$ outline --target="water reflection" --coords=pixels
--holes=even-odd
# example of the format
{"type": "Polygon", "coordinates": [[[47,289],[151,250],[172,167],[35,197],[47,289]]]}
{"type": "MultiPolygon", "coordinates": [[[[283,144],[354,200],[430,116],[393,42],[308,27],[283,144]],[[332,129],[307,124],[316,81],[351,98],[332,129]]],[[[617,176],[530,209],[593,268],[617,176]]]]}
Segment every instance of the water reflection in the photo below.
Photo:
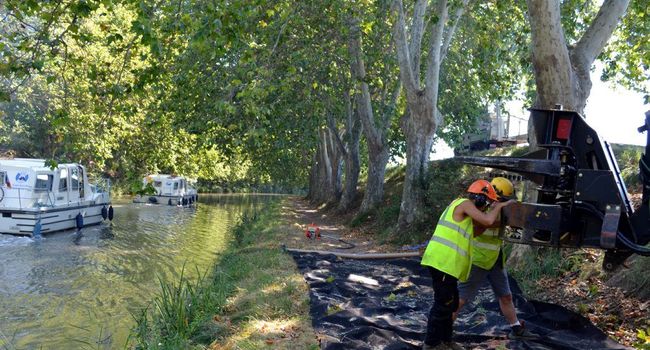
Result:
{"type": "Polygon", "coordinates": [[[0,235],[0,348],[21,349],[120,348],[124,345],[135,314],[150,301],[159,288],[158,278],[173,280],[178,278],[184,264],[186,275],[203,273],[212,267],[219,253],[228,241],[228,231],[242,212],[260,212],[268,202],[278,197],[270,195],[201,195],[198,206],[191,208],[132,204],[127,200],[115,203],[115,218],[112,224],[85,228],[79,232],[71,231],[56,233],[37,239],[0,235]]]}

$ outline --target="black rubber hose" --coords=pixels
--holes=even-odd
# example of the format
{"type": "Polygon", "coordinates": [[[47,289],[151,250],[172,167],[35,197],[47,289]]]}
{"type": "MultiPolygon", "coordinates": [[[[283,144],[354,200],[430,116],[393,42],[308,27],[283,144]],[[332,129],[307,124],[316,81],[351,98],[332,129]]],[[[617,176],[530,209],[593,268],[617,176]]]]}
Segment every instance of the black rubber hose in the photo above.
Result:
{"type": "MultiPolygon", "coordinates": [[[[650,248],[637,244],[631,241],[624,235],[618,230],[616,234],[617,239],[621,241],[622,244],[631,250],[636,254],[643,256],[650,256],[650,248]]],[[[596,207],[589,203],[583,202],[579,204],[593,213],[597,215],[601,220],[604,218],[604,214],[598,211],[596,207]]],[[[636,235],[633,228],[630,227],[635,238],[636,240],[636,235]]]]}
{"type": "Polygon", "coordinates": [[[621,233],[617,231],[617,238],[627,247],[635,253],[642,256],[650,256],[650,248],[643,246],[640,245],[630,241],[630,240],[621,233]]]}

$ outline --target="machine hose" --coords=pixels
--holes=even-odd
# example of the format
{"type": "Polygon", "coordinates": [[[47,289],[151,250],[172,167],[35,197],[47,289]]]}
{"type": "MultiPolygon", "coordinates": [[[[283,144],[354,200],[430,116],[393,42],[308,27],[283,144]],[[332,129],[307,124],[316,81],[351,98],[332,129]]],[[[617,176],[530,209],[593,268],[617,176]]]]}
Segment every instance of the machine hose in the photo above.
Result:
{"type": "Polygon", "coordinates": [[[650,248],[637,244],[631,241],[621,233],[617,231],[617,237],[623,244],[624,245],[631,250],[636,254],[643,256],[650,256],[650,248]]]}
{"type": "Polygon", "coordinates": [[[321,254],[325,255],[330,254],[343,258],[363,260],[378,259],[403,258],[408,257],[418,257],[420,256],[419,252],[393,253],[351,253],[339,252],[320,250],[313,250],[297,249],[287,248],[283,245],[283,250],[288,252],[297,253],[312,253],[321,254]]]}
{"type": "MultiPolygon", "coordinates": [[[[643,256],[650,256],[650,248],[643,246],[633,242],[628,238],[624,234],[617,230],[616,236],[619,241],[625,246],[636,254],[643,256]]],[[[599,211],[596,207],[589,203],[583,202],[579,205],[587,209],[594,214],[596,214],[601,220],[604,219],[604,214],[599,211]]],[[[636,235],[633,227],[630,227],[633,236],[636,240],[636,235]]]]}

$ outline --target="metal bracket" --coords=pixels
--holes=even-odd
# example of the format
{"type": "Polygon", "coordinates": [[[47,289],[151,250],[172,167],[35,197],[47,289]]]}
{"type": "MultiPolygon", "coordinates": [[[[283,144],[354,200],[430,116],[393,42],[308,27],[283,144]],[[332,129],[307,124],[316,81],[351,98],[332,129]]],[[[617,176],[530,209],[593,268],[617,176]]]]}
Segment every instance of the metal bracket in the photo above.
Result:
{"type": "Polygon", "coordinates": [[[621,214],[621,209],[620,205],[615,205],[607,204],[606,209],[605,215],[603,219],[600,239],[600,243],[601,247],[607,249],[611,249],[615,248],[616,244],[616,236],[618,229],[619,222],[621,214]]]}

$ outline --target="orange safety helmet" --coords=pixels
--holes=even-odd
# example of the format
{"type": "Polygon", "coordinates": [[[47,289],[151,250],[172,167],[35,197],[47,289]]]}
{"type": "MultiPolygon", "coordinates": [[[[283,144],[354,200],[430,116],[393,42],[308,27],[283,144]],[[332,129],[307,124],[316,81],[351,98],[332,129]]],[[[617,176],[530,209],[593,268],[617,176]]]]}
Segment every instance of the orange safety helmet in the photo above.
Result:
{"type": "Polygon", "coordinates": [[[487,180],[481,179],[477,180],[470,185],[467,191],[469,193],[479,194],[483,194],[487,196],[487,198],[493,201],[497,201],[498,197],[496,192],[492,185],[487,180]]]}

